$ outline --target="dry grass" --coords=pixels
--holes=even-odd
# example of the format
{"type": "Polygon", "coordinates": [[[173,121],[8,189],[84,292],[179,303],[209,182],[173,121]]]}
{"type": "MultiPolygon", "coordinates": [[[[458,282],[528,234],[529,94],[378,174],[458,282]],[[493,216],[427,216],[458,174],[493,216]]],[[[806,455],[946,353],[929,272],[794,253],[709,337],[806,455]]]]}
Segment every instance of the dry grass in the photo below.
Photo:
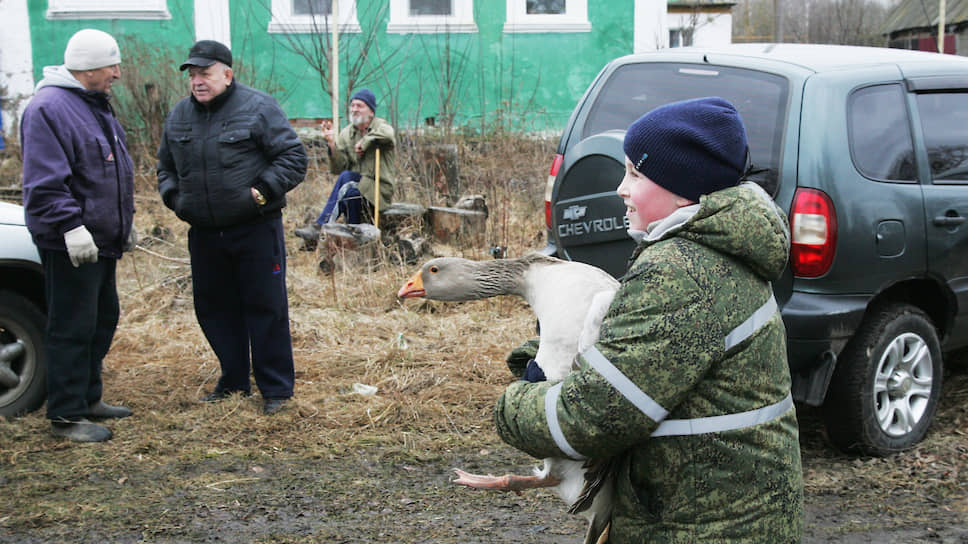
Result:
{"type": "MultiPolygon", "coordinates": [[[[397,300],[394,294],[416,267],[396,265],[388,258],[377,269],[337,269],[331,276],[319,273],[317,253],[298,251],[299,239],[290,237],[287,275],[296,376],[295,427],[291,421],[276,425],[258,414],[259,401],[245,398],[225,406],[203,407],[207,411],[229,410],[200,432],[218,435],[228,419],[246,422],[239,430],[271,425],[272,433],[249,435],[248,440],[265,440],[288,447],[316,447],[320,444],[338,444],[354,438],[367,441],[400,440],[432,448],[434,444],[463,441],[488,419],[492,401],[509,378],[502,361],[507,349],[527,338],[534,325],[523,301],[502,299],[462,305],[397,300]],[[355,383],[377,386],[378,394],[364,397],[352,391],[355,383]]],[[[211,389],[219,375],[218,363],[195,321],[191,300],[190,274],[185,247],[187,228],[169,213],[150,192],[140,191],[136,223],[143,233],[167,227],[174,235],[170,244],[148,239],[141,243],[154,253],[138,252],[119,265],[119,286],[124,314],[106,364],[110,398],[123,401],[139,412],[175,413],[197,411],[196,399],[211,389]]],[[[494,172],[499,167],[506,171],[506,161],[464,148],[463,167],[469,192],[488,194],[492,212],[486,237],[495,245],[506,242],[516,254],[532,251],[543,234],[543,183],[553,150],[548,142],[520,142],[502,149],[502,158],[515,149],[514,163],[521,165],[519,186],[499,183],[494,172]],[[513,204],[506,219],[495,201],[513,204]]],[[[317,163],[306,182],[290,194],[285,220],[288,236],[304,219],[304,210],[316,208],[328,192],[331,177],[317,163]]],[[[403,200],[429,202],[426,186],[413,179],[402,182],[403,200]]],[[[472,258],[486,258],[486,248],[436,247],[438,253],[459,253],[472,258]]],[[[236,445],[247,437],[227,435],[214,440],[236,445]]]]}
{"type": "MultiPolygon", "coordinates": [[[[462,305],[396,300],[395,292],[416,267],[391,264],[389,258],[376,270],[337,270],[330,276],[318,272],[319,254],[295,250],[301,244],[290,232],[304,221],[305,210],[318,208],[330,188],[331,178],[317,162],[305,182],[290,194],[286,216],[291,327],[297,374],[294,407],[278,418],[262,418],[258,397],[203,406],[196,400],[212,388],[219,376],[219,365],[194,318],[186,241],[188,228],[159,203],[149,174],[137,178],[137,225],[144,250],[127,255],[119,264],[118,278],[122,315],[104,371],[106,401],[121,402],[135,410],[139,417],[117,423],[109,455],[146,460],[198,456],[200,450],[249,450],[271,452],[304,450],[339,451],[360,444],[396,442],[410,451],[433,451],[474,441],[489,421],[492,401],[510,378],[502,362],[507,351],[534,331],[530,312],[521,300],[497,299],[462,305]],[[352,391],[355,383],[377,386],[378,394],[366,397],[352,391]]],[[[476,153],[467,146],[461,148],[466,190],[487,195],[492,214],[488,222],[487,240],[511,247],[511,255],[536,250],[543,239],[543,187],[554,144],[535,141],[509,142],[499,153],[476,153]],[[514,183],[497,180],[497,170],[507,171],[508,156],[519,167],[514,183]]],[[[0,463],[13,467],[35,458],[32,453],[53,450],[69,451],[75,465],[105,463],[102,450],[77,448],[48,438],[42,410],[3,425],[0,463]]],[[[403,200],[433,203],[424,183],[411,179],[400,182],[403,200]]],[[[436,251],[487,259],[486,248],[436,247],[436,251]]],[[[0,518],[23,515],[0,510],[0,518]]],[[[59,518],[55,512],[47,511],[43,517],[59,518]]]]}

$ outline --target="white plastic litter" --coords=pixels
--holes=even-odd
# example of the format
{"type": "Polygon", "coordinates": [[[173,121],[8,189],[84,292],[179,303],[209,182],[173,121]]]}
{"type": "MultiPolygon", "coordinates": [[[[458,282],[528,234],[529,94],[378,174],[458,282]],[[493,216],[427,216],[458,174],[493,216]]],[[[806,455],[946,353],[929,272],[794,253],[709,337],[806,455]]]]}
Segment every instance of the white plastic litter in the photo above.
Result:
{"type": "Polygon", "coordinates": [[[366,396],[373,395],[377,393],[378,389],[377,387],[356,382],[358,383],[354,383],[352,387],[354,392],[366,396]]]}

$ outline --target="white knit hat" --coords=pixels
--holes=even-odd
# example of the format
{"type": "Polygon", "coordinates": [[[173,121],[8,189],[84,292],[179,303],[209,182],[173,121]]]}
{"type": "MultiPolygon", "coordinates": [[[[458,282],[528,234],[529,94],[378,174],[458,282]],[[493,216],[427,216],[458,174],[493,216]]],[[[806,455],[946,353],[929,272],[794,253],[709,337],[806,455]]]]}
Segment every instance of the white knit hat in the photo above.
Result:
{"type": "Polygon", "coordinates": [[[111,35],[97,29],[82,29],[74,34],[68,42],[64,54],[64,66],[70,70],[90,70],[120,64],[121,60],[120,50],[116,41],[111,35]]]}

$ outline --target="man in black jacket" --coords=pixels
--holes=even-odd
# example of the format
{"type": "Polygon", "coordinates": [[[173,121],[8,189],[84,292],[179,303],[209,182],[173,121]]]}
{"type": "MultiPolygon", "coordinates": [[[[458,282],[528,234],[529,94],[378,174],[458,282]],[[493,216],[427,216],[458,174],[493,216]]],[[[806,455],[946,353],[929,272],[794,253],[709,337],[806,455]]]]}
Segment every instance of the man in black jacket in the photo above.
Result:
{"type": "Polygon", "coordinates": [[[195,310],[200,325],[221,364],[221,376],[212,393],[201,399],[206,402],[218,401],[233,393],[250,394],[249,370],[251,366],[267,415],[279,411],[293,394],[294,373],[285,278],[286,259],[281,212],[286,203],[285,194],[303,181],[307,165],[306,151],[277,102],[269,95],[233,81],[231,50],[219,42],[204,39],[194,44],[180,70],[188,70],[192,95],[178,102],[166,119],[157,168],[160,194],[166,206],[190,225],[189,236],[195,310]]]}

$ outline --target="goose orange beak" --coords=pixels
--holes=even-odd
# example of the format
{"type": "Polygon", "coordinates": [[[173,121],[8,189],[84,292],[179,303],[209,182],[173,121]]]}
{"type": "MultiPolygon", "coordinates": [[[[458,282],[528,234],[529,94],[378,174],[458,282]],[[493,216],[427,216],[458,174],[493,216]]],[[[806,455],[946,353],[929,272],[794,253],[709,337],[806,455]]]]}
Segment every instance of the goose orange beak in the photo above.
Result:
{"type": "Polygon", "coordinates": [[[397,296],[400,298],[411,298],[424,297],[426,294],[422,280],[422,271],[418,270],[400,289],[397,296]]]}

